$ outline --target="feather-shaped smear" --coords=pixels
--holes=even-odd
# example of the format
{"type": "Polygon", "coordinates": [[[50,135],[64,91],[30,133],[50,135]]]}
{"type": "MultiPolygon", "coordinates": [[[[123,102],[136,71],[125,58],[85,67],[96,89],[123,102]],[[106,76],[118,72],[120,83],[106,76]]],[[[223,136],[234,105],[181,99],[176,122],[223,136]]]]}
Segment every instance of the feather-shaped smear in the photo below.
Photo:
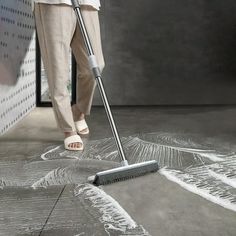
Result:
{"type": "Polygon", "coordinates": [[[141,226],[137,224],[125,210],[121,207],[119,203],[101,189],[89,184],[83,184],[77,186],[74,191],[76,197],[81,197],[90,202],[95,209],[98,209],[100,216],[99,218],[100,222],[104,224],[104,227],[108,235],[112,235],[112,232],[120,232],[119,236],[120,235],[128,235],[147,236],[151,235],[141,226]]]}
{"type": "MultiPolygon", "coordinates": [[[[83,152],[77,152],[65,151],[63,146],[50,146],[39,158],[26,162],[4,162],[0,163],[0,188],[4,188],[9,186],[32,187],[36,189],[57,185],[77,184],[74,193],[78,200],[85,198],[91,203],[90,206],[96,210],[100,216],[99,221],[103,224],[108,235],[113,231],[121,232],[124,235],[149,235],[141,226],[134,222],[121,206],[101,189],[86,184],[87,178],[94,173],[119,166],[120,158],[113,138],[107,138],[105,139],[88,141],[83,152]],[[109,209],[115,212],[108,212],[109,209]],[[111,214],[111,219],[107,216],[111,214]]],[[[169,133],[152,133],[150,134],[141,134],[122,138],[122,142],[129,163],[137,163],[150,160],[157,160],[161,169],[159,173],[163,175],[168,179],[188,190],[203,197],[208,200],[236,212],[236,156],[234,152],[229,149],[223,148],[217,144],[216,140],[210,139],[205,139],[199,136],[187,135],[189,134],[181,135],[169,133]]]]}
{"type": "MultiPolygon", "coordinates": [[[[201,137],[186,134],[182,135],[167,133],[152,133],[148,134],[143,134],[122,138],[122,142],[124,147],[127,158],[131,164],[151,160],[157,160],[161,168],[164,168],[159,172],[170,180],[175,182],[185,188],[215,203],[232,210],[236,211],[236,154],[233,152],[215,144],[212,138],[210,142],[201,137]]],[[[90,159],[108,161],[119,162],[119,157],[113,137],[101,140],[93,141],[89,141],[83,153],[60,153],[60,159],[62,156],[67,157],[81,159],[90,159]]],[[[48,159],[55,158],[51,152],[50,155],[44,154],[48,159]]]]}

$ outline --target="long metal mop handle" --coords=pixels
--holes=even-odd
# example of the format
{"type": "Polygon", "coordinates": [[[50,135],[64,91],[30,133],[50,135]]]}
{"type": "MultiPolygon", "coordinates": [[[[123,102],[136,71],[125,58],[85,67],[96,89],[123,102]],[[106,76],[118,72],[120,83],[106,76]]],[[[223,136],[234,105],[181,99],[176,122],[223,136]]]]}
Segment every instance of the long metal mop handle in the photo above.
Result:
{"type": "Polygon", "coordinates": [[[128,165],[128,161],[126,159],[121,142],[115,123],[113,117],[104,88],[103,84],[99,67],[97,63],[89,37],[86,29],[82,15],[80,9],[80,5],[77,0],[71,0],[72,2],[73,7],[77,17],[81,31],[87,51],[89,57],[89,61],[90,67],[93,72],[95,78],[96,78],[98,86],[102,99],[106,112],[112,131],[113,135],[114,135],[117,147],[120,155],[123,161],[122,160],[122,165],[128,165]]]}

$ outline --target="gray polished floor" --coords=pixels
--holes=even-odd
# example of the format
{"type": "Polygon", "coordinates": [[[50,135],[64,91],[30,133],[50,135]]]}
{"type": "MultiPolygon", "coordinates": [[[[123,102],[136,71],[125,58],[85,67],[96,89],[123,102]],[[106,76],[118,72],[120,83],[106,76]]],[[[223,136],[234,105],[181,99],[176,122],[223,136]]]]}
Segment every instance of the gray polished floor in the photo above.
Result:
{"type": "Polygon", "coordinates": [[[0,236],[35,235],[89,235],[137,235],[170,236],[222,236],[236,236],[236,197],[235,180],[236,125],[235,121],[236,113],[236,107],[200,107],[158,108],[154,107],[138,108],[126,108],[114,108],[113,111],[128,158],[133,163],[155,158],[159,161],[161,169],[159,173],[146,176],[97,188],[87,183],[87,177],[99,170],[105,169],[117,166],[118,157],[110,129],[102,108],[93,108],[91,116],[87,119],[91,132],[89,136],[84,138],[85,146],[84,152],[65,152],[62,147],[63,135],[57,130],[51,108],[37,108],[29,115],[7,133],[0,137],[0,236]]]}

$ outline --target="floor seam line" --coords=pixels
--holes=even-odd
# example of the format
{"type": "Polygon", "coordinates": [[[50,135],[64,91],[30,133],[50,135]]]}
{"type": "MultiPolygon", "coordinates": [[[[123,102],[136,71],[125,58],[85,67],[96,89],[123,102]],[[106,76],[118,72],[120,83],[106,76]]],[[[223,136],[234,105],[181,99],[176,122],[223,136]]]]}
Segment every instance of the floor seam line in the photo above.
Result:
{"type": "Polygon", "coordinates": [[[40,235],[42,234],[44,229],[47,224],[49,219],[52,214],[52,213],[54,210],[61,196],[65,189],[66,185],[65,184],[59,195],[52,208],[43,226],[38,236],[42,236],[40,235]]]}

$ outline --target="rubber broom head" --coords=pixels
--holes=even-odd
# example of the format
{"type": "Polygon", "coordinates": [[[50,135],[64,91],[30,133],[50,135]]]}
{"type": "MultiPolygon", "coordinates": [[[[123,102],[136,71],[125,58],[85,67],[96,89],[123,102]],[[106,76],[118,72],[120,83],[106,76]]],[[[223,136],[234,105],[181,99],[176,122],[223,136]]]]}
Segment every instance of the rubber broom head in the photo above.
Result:
{"type": "Polygon", "coordinates": [[[153,160],[154,161],[150,161],[129,165],[112,169],[96,173],[93,183],[95,186],[104,185],[133,178],[144,175],[150,173],[158,171],[159,167],[157,161],[153,160]]]}

